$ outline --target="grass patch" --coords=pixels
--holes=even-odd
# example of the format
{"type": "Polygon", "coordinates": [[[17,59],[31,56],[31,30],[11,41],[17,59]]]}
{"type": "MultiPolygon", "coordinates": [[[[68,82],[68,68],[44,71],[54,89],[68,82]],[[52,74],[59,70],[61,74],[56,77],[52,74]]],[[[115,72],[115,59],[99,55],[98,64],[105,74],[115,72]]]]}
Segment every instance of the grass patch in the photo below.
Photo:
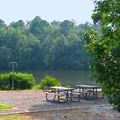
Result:
{"type": "Polygon", "coordinates": [[[12,106],[7,105],[3,104],[0,104],[0,110],[5,109],[12,109],[12,106]]]}
{"type": "Polygon", "coordinates": [[[0,115],[0,120],[23,120],[20,115],[0,115]]]}

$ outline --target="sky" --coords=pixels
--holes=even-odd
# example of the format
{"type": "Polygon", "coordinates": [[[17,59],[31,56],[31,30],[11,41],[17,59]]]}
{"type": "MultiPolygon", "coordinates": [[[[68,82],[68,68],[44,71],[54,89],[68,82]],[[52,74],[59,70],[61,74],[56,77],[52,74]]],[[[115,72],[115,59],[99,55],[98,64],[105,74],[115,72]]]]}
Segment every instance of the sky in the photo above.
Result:
{"type": "Polygon", "coordinates": [[[72,20],[72,19],[76,21],[76,23],[81,24],[81,23],[90,22],[92,23],[92,19],[91,18],[92,12],[94,9],[94,4],[92,0],[0,0],[0,19],[4,20],[6,24],[8,24],[14,21],[15,22],[19,20],[23,20],[24,22],[33,20],[36,16],[40,16],[43,19],[49,22],[52,22],[53,20],[60,21],[68,20],[72,20]]]}

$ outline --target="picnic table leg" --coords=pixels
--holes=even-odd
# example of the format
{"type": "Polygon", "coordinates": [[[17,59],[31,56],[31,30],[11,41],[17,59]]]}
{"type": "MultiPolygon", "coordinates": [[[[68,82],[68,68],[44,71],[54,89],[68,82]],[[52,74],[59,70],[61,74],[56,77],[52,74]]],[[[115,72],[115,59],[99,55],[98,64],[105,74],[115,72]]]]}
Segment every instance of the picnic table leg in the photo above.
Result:
{"type": "Polygon", "coordinates": [[[97,99],[97,88],[96,88],[94,89],[93,90],[93,99],[97,99]]]}
{"type": "Polygon", "coordinates": [[[54,95],[53,99],[48,99],[49,94],[47,92],[46,94],[46,100],[49,101],[55,101],[56,95],[54,95]]]}
{"type": "Polygon", "coordinates": [[[60,92],[58,88],[58,102],[60,102],[59,93],[60,92]]]}
{"type": "MultiPolygon", "coordinates": [[[[72,93],[73,91],[71,89],[70,94],[70,101],[72,101],[72,96],[73,98],[72,93]]],[[[68,92],[68,94],[69,94],[69,93],[68,92]]]]}
{"type": "Polygon", "coordinates": [[[93,99],[95,99],[95,89],[93,87],[93,99]]]}
{"type": "MultiPolygon", "coordinates": [[[[85,99],[89,100],[90,98],[90,97],[89,93],[85,92],[87,93],[83,93],[83,95],[85,98],[85,99]]],[[[87,89],[85,88],[83,88],[83,91],[87,91],[87,89]]]]}
{"type": "Polygon", "coordinates": [[[81,93],[81,88],[79,88],[79,93],[81,93]]]}
{"type": "Polygon", "coordinates": [[[68,91],[66,91],[66,100],[67,98],[66,102],[68,102],[68,91]]]}
{"type": "Polygon", "coordinates": [[[97,98],[97,87],[95,93],[96,91],[95,95],[96,93],[96,100],[97,98]]]}
{"type": "MultiPolygon", "coordinates": [[[[63,102],[68,102],[68,96],[69,98],[68,93],[68,91],[66,91],[65,94],[66,95],[62,97],[66,97],[65,98],[63,102]]],[[[60,90],[58,90],[58,102],[61,103],[61,96],[59,96],[60,90]]]]}

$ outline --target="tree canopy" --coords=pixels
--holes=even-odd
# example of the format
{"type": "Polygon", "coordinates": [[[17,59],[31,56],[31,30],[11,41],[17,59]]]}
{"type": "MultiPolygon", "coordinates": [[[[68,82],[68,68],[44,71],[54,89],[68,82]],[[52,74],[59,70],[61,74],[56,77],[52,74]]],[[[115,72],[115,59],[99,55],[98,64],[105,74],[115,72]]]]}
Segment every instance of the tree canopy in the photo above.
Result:
{"type": "Polygon", "coordinates": [[[66,20],[62,22],[56,21],[54,21],[50,23],[46,21],[41,19],[41,18],[37,16],[31,21],[27,21],[27,23],[21,20],[17,21],[18,22],[13,22],[8,25],[5,24],[3,20],[0,20],[0,70],[6,70],[10,69],[9,66],[9,62],[12,61],[16,61],[20,67],[17,67],[21,70],[29,70],[48,69],[87,69],[88,67],[88,63],[89,55],[84,52],[84,42],[85,44],[84,33],[87,31],[90,24],[86,22],[85,24],[77,24],[73,21],[70,21],[66,20]]]}

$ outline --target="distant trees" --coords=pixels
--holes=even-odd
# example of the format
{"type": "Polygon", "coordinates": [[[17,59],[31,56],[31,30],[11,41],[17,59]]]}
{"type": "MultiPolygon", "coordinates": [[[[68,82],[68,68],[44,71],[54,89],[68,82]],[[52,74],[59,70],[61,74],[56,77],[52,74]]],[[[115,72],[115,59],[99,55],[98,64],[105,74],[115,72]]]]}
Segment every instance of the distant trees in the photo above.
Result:
{"type": "Polygon", "coordinates": [[[19,69],[31,70],[44,69],[81,69],[88,68],[88,63],[89,55],[84,52],[84,41],[85,43],[84,35],[87,30],[88,32],[89,23],[82,24],[78,25],[75,24],[75,22],[66,20],[62,22],[56,21],[49,23],[46,21],[37,16],[31,21],[27,22],[27,24],[26,24],[21,20],[12,23],[8,25],[5,24],[3,20],[0,20],[0,70],[8,70],[9,66],[8,65],[10,61],[16,61],[19,65],[19,69]]]}

